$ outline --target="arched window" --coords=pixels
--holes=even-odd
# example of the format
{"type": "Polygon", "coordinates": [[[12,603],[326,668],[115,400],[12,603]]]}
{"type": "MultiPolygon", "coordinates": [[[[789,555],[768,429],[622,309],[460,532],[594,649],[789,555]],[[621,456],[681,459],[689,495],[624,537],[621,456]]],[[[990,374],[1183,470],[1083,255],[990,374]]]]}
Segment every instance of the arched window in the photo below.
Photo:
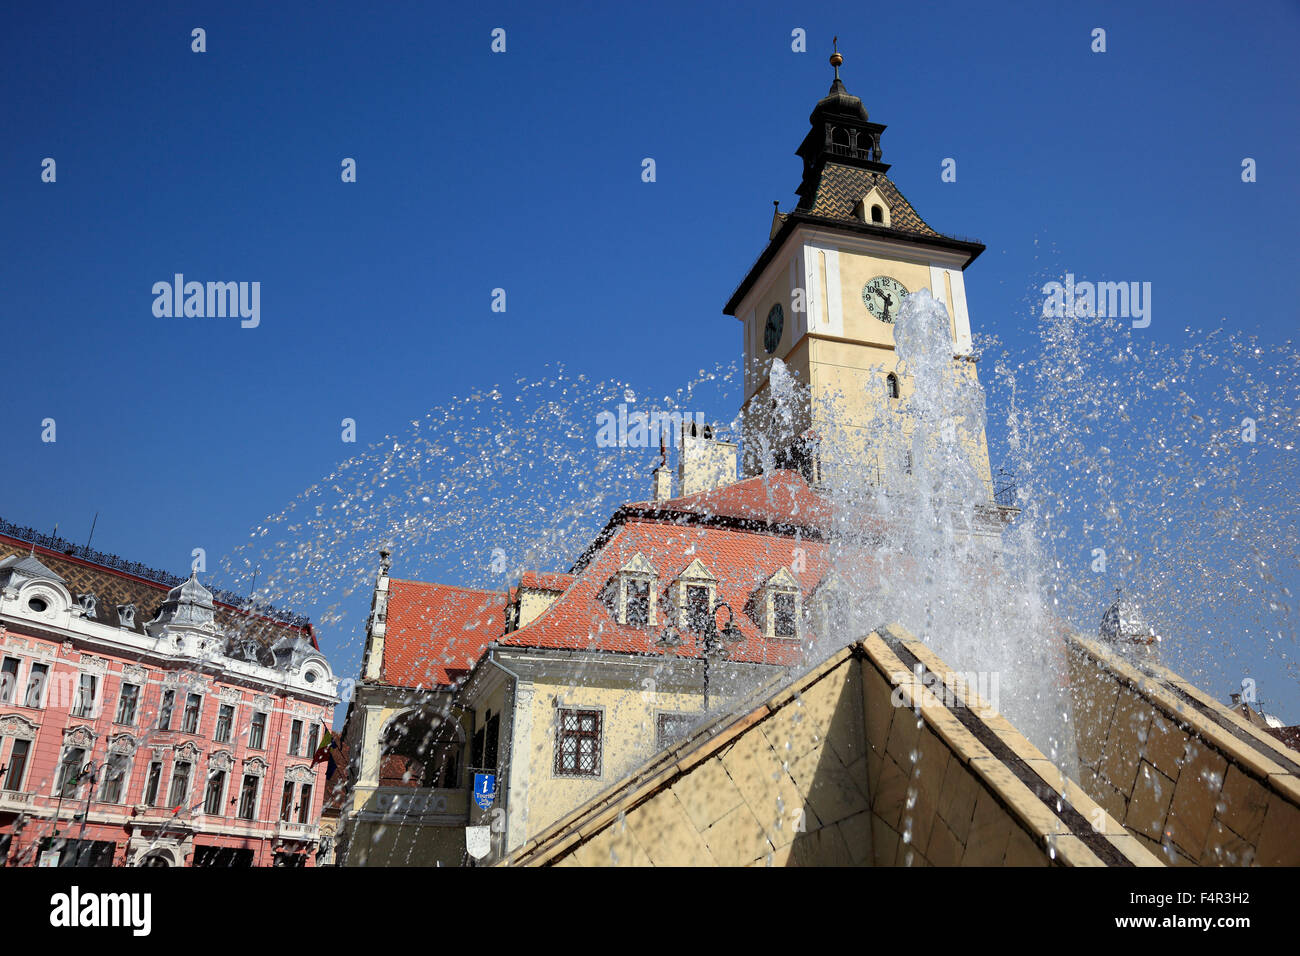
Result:
{"type": "Polygon", "coordinates": [[[878,204],[873,204],[871,208],[871,221],[874,223],[884,224],[884,216],[883,207],[878,204]]]}
{"type": "Polygon", "coordinates": [[[891,399],[898,399],[900,396],[898,377],[892,372],[887,374],[886,379],[887,393],[887,397],[891,399]]]}

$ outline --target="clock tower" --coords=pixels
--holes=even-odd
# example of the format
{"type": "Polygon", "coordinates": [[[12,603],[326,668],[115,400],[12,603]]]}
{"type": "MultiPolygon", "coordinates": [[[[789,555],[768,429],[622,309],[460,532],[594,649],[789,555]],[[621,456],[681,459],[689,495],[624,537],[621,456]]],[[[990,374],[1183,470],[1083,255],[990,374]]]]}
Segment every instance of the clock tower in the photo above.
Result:
{"type": "MultiPolygon", "coordinates": [[[[768,243],[723,310],[740,321],[743,328],[745,473],[758,474],[765,459],[779,467],[797,467],[814,483],[835,483],[831,459],[871,480],[887,482],[909,471],[911,461],[906,427],[890,427],[886,415],[900,422],[914,385],[895,354],[894,325],[905,297],[925,289],[948,310],[953,375],[976,378],[963,271],[985,248],[981,243],[939,234],[923,220],[887,175],[890,166],[882,161],[881,136],[886,126],[871,121],[861,100],[847,91],[838,73],[844,58],[836,51],[829,60],[836,72],[829,93],[817,103],[810,116],[811,129],[796,151],[804,166],[796,205],[788,212],[775,211],[768,243]],[[793,388],[772,370],[776,358],[783,362],[793,388]],[[832,455],[824,444],[833,433],[839,446],[832,455]]],[[[983,422],[960,432],[964,452],[992,498],[993,491],[983,422]]]]}

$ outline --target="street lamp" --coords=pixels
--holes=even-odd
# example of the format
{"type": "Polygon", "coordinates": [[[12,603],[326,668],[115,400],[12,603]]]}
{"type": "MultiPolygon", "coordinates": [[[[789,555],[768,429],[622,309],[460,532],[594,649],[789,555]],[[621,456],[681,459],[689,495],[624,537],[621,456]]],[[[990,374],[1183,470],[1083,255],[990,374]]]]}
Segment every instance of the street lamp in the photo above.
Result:
{"type": "MultiPolygon", "coordinates": [[[[720,601],[707,616],[702,636],[696,642],[704,663],[704,681],[703,692],[705,713],[709,710],[710,667],[713,662],[725,659],[727,653],[726,645],[734,645],[743,641],[743,635],[734,621],[734,613],[728,604],[720,601]],[[726,608],[728,619],[719,632],[715,616],[720,608],[726,608]]],[[[668,623],[656,645],[670,656],[685,643],[680,632],[673,624],[668,623]]]]}

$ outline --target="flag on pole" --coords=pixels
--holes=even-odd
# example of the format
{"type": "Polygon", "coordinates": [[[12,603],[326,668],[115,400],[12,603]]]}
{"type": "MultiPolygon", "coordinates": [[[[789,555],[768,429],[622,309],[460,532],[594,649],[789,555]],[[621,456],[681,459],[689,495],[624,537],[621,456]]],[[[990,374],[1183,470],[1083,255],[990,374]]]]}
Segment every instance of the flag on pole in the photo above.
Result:
{"type": "Polygon", "coordinates": [[[329,760],[333,739],[330,730],[326,728],[320,745],[313,756],[312,765],[329,760]]]}

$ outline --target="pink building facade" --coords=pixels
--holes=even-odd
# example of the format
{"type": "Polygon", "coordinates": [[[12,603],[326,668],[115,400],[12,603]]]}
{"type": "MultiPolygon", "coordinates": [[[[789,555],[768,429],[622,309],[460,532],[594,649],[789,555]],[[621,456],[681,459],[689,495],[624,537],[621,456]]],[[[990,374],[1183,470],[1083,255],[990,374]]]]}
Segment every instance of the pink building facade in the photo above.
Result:
{"type": "Polygon", "coordinates": [[[319,847],[325,763],[313,763],[337,702],[338,684],[305,623],[249,613],[216,601],[195,575],[170,589],[154,580],[0,534],[0,859],[5,865],[86,866],[312,866],[319,847]]]}

